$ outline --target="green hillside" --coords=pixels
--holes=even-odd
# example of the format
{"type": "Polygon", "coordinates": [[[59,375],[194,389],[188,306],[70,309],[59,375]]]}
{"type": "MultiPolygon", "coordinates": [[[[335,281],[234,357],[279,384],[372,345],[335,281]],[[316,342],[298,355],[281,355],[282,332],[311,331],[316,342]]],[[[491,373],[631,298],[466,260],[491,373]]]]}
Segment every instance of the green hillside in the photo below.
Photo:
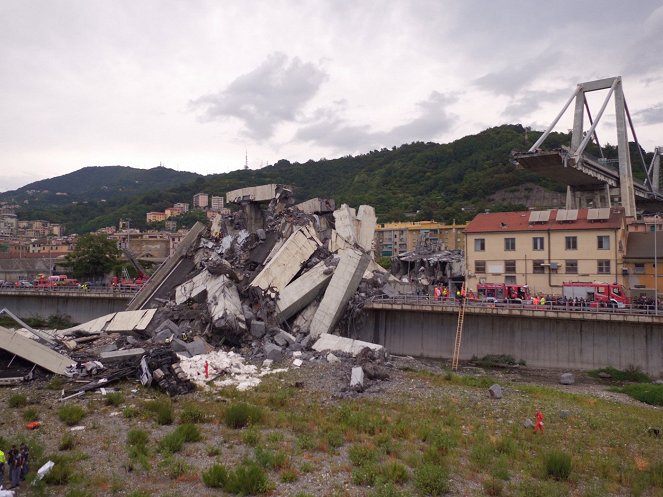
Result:
{"type": "MultiPolygon", "coordinates": [[[[521,125],[503,125],[445,144],[416,142],[391,149],[374,150],[365,154],[334,159],[293,163],[283,160],[259,170],[240,170],[222,174],[197,177],[189,172],[170,175],[174,185],[131,183],[131,179],[139,170],[124,168],[132,173],[112,183],[120,195],[99,200],[98,191],[88,197],[85,204],[52,205],[31,203],[19,214],[21,218],[44,219],[67,224],[67,231],[80,233],[115,224],[120,217],[131,217],[133,226],[144,226],[145,212],[162,210],[175,202],[191,202],[192,195],[201,191],[217,195],[233,189],[269,183],[285,183],[294,186],[297,201],[317,196],[337,199],[337,203],[347,203],[352,206],[367,204],[375,206],[380,222],[407,219],[435,219],[439,221],[466,221],[484,209],[509,210],[523,206],[509,204],[495,205],[488,197],[495,192],[527,183],[535,183],[551,190],[564,191],[563,187],[526,171],[516,169],[510,160],[510,152],[527,150],[539,136],[539,132],[526,131],[521,125]],[[128,199],[126,195],[130,187],[144,190],[128,199]],[[191,174],[190,179],[178,175],[191,174]]],[[[53,192],[76,188],[66,178],[83,172],[88,173],[87,168],[76,173],[26,186],[23,191],[41,184],[53,192]]],[[[546,148],[554,148],[568,142],[568,134],[553,133],[546,141],[546,148]]],[[[117,175],[117,167],[109,168],[94,168],[100,178],[117,175]]]]}

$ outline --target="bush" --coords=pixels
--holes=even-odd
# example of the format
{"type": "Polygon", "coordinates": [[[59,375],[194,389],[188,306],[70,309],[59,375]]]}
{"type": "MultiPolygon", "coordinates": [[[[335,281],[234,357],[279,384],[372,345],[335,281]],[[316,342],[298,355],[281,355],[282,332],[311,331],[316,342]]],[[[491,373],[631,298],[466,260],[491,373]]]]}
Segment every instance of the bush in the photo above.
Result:
{"type": "Polygon", "coordinates": [[[149,435],[146,431],[139,429],[131,429],[127,435],[127,445],[131,447],[135,447],[140,451],[138,452],[147,453],[147,446],[149,442],[149,435]]]}
{"type": "Polygon", "coordinates": [[[39,419],[39,415],[37,409],[33,408],[27,408],[23,413],[23,420],[27,422],[30,422],[35,421],[39,419]]]}
{"type": "Polygon", "coordinates": [[[81,421],[85,416],[85,412],[81,406],[75,405],[66,405],[61,407],[58,411],[58,416],[60,420],[69,426],[75,425],[81,421]]]}
{"type": "Polygon", "coordinates": [[[348,455],[353,465],[361,467],[376,463],[379,458],[378,450],[374,446],[363,445],[352,445],[348,450],[348,455]]]}
{"type": "Polygon", "coordinates": [[[75,445],[76,441],[75,437],[70,433],[65,433],[62,438],[58,447],[60,451],[65,451],[73,449],[75,445]]]}
{"type": "Polygon", "coordinates": [[[123,401],[123,396],[121,392],[109,392],[105,397],[105,405],[118,407],[123,401]]]}
{"type": "Polygon", "coordinates": [[[172,432],[164,437],[159,444],[159,451],[165,454],[170,454],[178,452],[182,449],[184,443],[200,441],[202,437],[197,426],[192,424],[185,424],[179,426],[172,432]]]}
{"type": "Polygon", "coordinates": [[[52,456],[50,458],[55,464],[51,470],[44,476],[43,481],[48,485],[67,485],[73,475],[73,470],[69,461],[63,457],[52,456]]]}
{"type": "Polygon", "coordinates": [[[282,471],[281,476],[281,481],[285,483],[290,483],[294,482],[298,480],[299,476],[296,470],[292,468],[287,468],[282,471]]]}
{"type": "Polygon", "coordinates": [[[408,481],[409,477],[408,471],[405,465],[404,465],[398,461],[390,461],[382,466],[381,471],[382,478],[387,482],[391,482],[397,484],[402,484],[408,481]]]}
{"type": "Polygon", "coordinates": [[[422,493],[428,495],[439,496],[449,491],[448,474],[448,469],[442,465],[428,463],[424,463],[415,470],[414,477],[415,487],[422,493]]]}
{"type": "Polygon", "coordinates": [[[557,480],[567,480],[570,474],[572,465],[571,456],[561,451],[552,451],[544,455],[544,463],[546,475],[557,480]]]}
{"type": "Polygon", "coordinates": [[[242,428],[250,424],[258,423],[262,420],[263,414],[259,407],[242,402],[237,402],[229,406],[225,412],[224,420],[227,426],[234,429],[242,428]]]}
{"type": "Polygon", "coordinates": [[[197,425],[186,423],[188,424],[183,424],[177,427],[175,431],[177,433],[183,438],[184,442],[188,443],[193,442],[197,442],[201,440],[202,436],[199,429],[197,425]]]}
{"type": "Polygon", "coordinates": [[[60,390],[63,388],[64,384],[64,379],[60,376],[55,374],[47,385],[46,388],[50,390],[60,390]]]}
{"type": "Polygon", "coordinates": [[[228,482],[228,472],[224,465],[219,464],[215,464],[202,473],[202,479],[205,485],[212,488],[225,488],[228,482]]]}
{"type": "Polygon", "coordinates": [[[174,415],[172,405],[169,399],[158,399],[145,403],[145,409],[152,414],[159,425],[169,425],[173,423],[174,419],[174,415]]]}
{"type": "Polygon", "coordinates": [[[255,460],[260,466],[266,469],[280,469],[286,467],[288,464],[288,457],[284,452],[267,449],[258,446],[255,450],[255,460]]]}
{"type": "Polygon", "coordinates": [[[203,423],[205,420],[205,414],[203,410],[198,406],[194,404],[187,404],[183,409],[180,415],[180,422],[193,424],[198,423],[203,423]]]}
{"type": "Polygon", "coordinates": [[[226,490],[230,492],[245,495],[252,495],[266,492],[268,489],[268,480],[265,471],[254,461],[244,461],[231,473],[226,490]]]}
{"type": "Polygon", "coordinates": [[[174,480],[190,472],[192,467],[188,464],[183,459],[177,458],[165,460],[166,469],[169,477],[174,480]]]}
{"type": "Polygon", "coordinates": [[[8,406],[11,408],[21,408],[27,406],[27,396],[23,394],[14,394],[9,397],[8,402],[8,406]]]}
{"type": "Polygon", "coordinates": [[[501,480],[493,478],[491,478],[483,481],[483,488],[484,492],[487,496],[494,497],[498,497],[502,495],[503,489],[503,484],[501,480]]]}
{"type": "Polygon", "coordinates": [[[377,481],[378,477],[378,469],[374,464],[369,464],[352,469],[352,474],[351,478],[354,485],[369,486],[374,486],[377,481]]]}

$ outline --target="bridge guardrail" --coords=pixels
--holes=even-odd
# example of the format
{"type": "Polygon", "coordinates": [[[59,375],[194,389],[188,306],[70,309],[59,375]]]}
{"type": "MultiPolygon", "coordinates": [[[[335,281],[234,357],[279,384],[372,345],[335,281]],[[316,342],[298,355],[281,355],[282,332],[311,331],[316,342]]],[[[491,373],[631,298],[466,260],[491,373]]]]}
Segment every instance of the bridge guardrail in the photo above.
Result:
{"type": "MultiPolygon", "coordinates": [[[[626,305],[622,307],[603,307],[586,305],[558,304],[554,302],[548,302],[536,305],[524,302],[494,302],[482,300],[469,300],[465,302],[466,308],[489,308],[535,310],[600,314],[641,315],[663,316],[663,308],[656,309],[654,305],[626,305]]],[[[457,307],[459,303],[458,299],[451,298],[435,300],[434,296],[422,295],[401,295],[394,297],[381,295],[372,297],[370,301],[378,303],[391,304],[403,304],[443,306],[457,307]]]]}
{"type": "Polygon", "coordinates": [[[46,295],[101,295],[134,296],[141,288],[130,288],[124,289],[108,287],[83,288],[73,287],[51,287],[47,288],[27,287],[0,287],[0,294],[14,295],[19,294],[46,295]]]}

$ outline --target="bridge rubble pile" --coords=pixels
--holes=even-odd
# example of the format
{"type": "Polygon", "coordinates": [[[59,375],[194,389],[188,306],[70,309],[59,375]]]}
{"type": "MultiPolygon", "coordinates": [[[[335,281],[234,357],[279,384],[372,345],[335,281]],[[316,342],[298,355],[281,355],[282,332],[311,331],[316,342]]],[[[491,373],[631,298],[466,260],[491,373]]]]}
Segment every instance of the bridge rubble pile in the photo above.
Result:
{"type": "MultiPolygon", "coordinates": [[[[373,207],[363,205],[356,211],[345,204],[336,210],[334,200],[314,199],[294,205],[291,188],[283,185],[265,185],[228,192],[226,200],[240,204],[240,210],[229,216],[217,216],[209,227],[197,223],[175,252],[154,274],[129,305],[127,311],[109,315],[61,332],[61,338],[79,365],[94,361],[119,368],[139,363],[143,384],[154,383],[172,396],[193,390],[193,384],[232,384],[249,389],[264,375],[275,371],[274,366],[299,367],[307,361],[352,363],[361,369],[363,363],[370,381],[379,381],[389,376],[365,358],[385,356],[382,346],[348,338],[366,300],[375,295],[384,294],[384,287],[400,283],[376,263],[371,255],[376,219],[373,207]],[[354,359],[365,347],[372,351],[354,359]]],[[[365,388],[352,385],[355,392],[365,388]]]]}

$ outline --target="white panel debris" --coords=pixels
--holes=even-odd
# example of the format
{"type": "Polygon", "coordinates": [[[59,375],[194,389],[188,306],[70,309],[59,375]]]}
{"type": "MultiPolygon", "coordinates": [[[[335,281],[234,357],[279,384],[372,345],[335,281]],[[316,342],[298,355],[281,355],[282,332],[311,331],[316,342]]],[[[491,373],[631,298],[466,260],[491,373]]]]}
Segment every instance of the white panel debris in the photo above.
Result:
{"type": "Polygon", "coordinates": [[[304,226],[295,231],[256,277],[250,285],[254,287],[259,287],[265,290],[271,287],[280,292],[292,279],[300,270],[302,266],[321,245],[320,241],[312,228],[308,226],[304,226]]]}
{"type": "Polygon", "coordinates": [[[328,334],[324,334],[313,344],[312,348],[318,352],[327,351],[342,352],[357,355],[362,350],[367,347],[375,351],[383,351],[384,347],[381,345],[334,335],[328,334]]]}
{"type": "Polygon", "coordinates": [[[364,372],[362,367],[358,366],[352,368],[350,386],[354,388],[355,387],[362,388],[364,384],[364,372]]]}
{"type": "Polygon", "coordinates": [[[333,267],[328,266],[323,262],[321,262],[286,286],[280,293],[277,300],[277,320],[280,322],[287,320],[305,307],[327,286],[332,277],[333,271],[333,267]]]}
{"type": "Polygon", "coordinates": [[[268,374],[286,371],[288,369],[270,369],[268,364],[259,369],[256,365],[245,364],[243,356],[231,352],[225,352],[220,350],[190,358],[182,358],[180,362],[181,369],[190,381],[202,387],[213,386],[221,387],[226,386],[234,386],[239,390],[245,390],[256,387],[260,382],[260,378],[268,374]],[[207,376],[205,366],[207,362],[207,376]]]}
{"type": "Polygon", "coordinates": [[[310,332],[314,338],[331,331],[343,312],[346,304],[357,289],[370,260],[369,256],[359,250],[347,248],[341,254],[340,261],[329,284],[311,325],[310,332]]]}
{"type": "Polygon", "coordinates": [[[95,334],[116,332],[117,333],[127,333],[137,331],[144,331],[152,320],[157,310],[155,309],[125,311],[109,314],[93,320],[68,329],[58,331],[57,335],[64,336],[78,334],[95,334]]]}

